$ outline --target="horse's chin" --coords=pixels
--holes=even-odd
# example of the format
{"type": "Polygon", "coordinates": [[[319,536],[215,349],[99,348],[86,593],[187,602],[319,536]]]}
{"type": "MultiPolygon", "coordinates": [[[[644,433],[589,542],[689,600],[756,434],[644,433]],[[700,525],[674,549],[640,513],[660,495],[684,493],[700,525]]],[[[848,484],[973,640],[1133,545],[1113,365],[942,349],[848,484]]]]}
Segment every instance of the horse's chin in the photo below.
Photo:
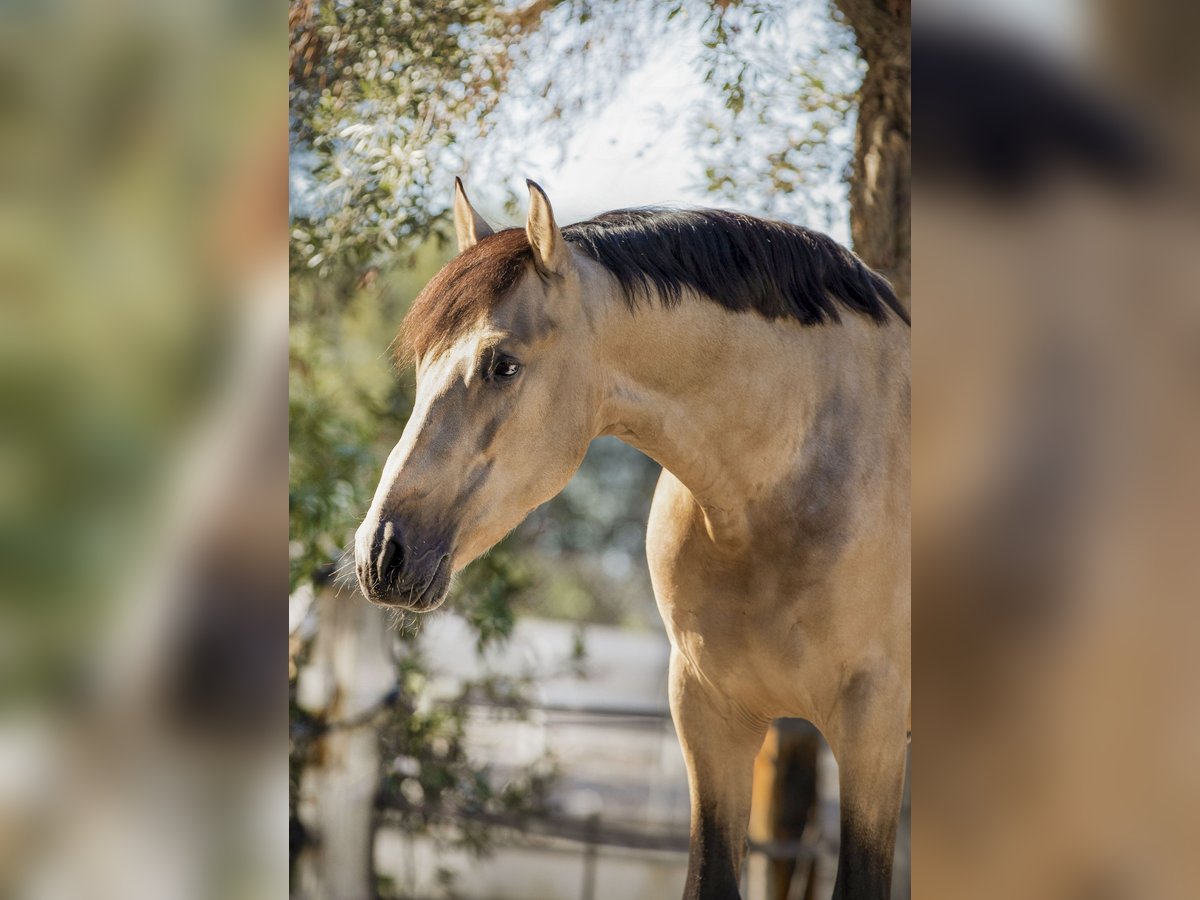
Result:
{"type": "Polygon", "coordinates": [[[405,607],[411,611],[418,613],[427,613],[435,610],[442,606],[447,598],[449,591],[449,584],[447,578],[447,583],[434,593],[431,587],[422,598],[420,605],[416,605],[405,607]]]}

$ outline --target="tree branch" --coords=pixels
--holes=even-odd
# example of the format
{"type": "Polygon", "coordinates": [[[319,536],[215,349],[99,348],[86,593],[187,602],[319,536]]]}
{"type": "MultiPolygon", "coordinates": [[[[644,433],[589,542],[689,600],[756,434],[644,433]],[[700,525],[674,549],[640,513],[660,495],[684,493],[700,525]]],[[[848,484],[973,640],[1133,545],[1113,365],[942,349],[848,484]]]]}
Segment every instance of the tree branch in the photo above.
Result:
{"type": "Polygon", "coordinates": [[[540,25],[545,14],[560,4],[564,0],[534,0],[532,2],[511,12],[500,14],[501,21],[510,26],[515,26],[523,33],[536,30],[540,25]]]}

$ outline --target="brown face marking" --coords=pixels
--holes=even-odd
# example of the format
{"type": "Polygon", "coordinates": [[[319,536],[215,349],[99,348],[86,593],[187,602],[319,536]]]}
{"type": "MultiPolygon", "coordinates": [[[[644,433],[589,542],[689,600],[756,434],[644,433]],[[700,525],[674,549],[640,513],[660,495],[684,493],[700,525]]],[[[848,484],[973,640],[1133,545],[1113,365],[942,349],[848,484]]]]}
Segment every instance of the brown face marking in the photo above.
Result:
{"type": "Polygon", "coordinates": [[[515,338],[523,344],[534,345],[541,342],[553,331],[557,323],[547,310],[533,308],[528,304],[523,304],[514,310],[509,328],[515,338]]]}
{"type": "Polygon", "coordinates": [[[486,480],[493,466],[493,461],[488,460],[474,470],[459,489],[450,505],[453,508],[458,508],[465,504],[486,480]]]}
{"type": "MultiPolygon", "coordinates": [[[[504,416],[503,412],[496,412],[492,416],[484,425],[480,432],[478,444],[478,452],[485,457],[491,449],[494,443],[499,430],[503,422],[504,416]]],[[[490,460],[488,464],[490,467],[490,460]]]]}

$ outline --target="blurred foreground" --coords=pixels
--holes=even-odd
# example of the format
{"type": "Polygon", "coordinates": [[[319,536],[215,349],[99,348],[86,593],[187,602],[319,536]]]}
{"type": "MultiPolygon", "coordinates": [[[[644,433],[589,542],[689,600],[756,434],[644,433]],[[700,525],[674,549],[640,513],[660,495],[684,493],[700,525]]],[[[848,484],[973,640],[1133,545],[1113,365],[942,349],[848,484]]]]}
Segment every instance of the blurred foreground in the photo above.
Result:
{"type": "Polygon", "coordinates": [[[1195,700],[1200,681],[1200,589],[1195,518],[1200,498],[1200,277],[1195,54],[1162,39],[1194,31],[1174,19],[1195,14],[1194,4],[1112,4],[1083,8],[1050,31],[1028,10],[1007,30],[947,3],[958,15],[918,17],[914,38],[917,127],[914,205],[914,789],[914,896],[922,898],[1161,898],[1200,896],[1200,777],[1200,709],[1195,700]]]}
{"type": "Polygon", "coordinates": [[[286,95],[281,75],[287,62],[282,17],[270,4],[100,3],[5,5],[0,33],[3,87],[0,109],[0,272],[0,365],[5,424],[0,431],[0,681],[0,896],[22,898],[283,897],[287,890],[285,648],[281,625],[286,573],[286,95]]]}

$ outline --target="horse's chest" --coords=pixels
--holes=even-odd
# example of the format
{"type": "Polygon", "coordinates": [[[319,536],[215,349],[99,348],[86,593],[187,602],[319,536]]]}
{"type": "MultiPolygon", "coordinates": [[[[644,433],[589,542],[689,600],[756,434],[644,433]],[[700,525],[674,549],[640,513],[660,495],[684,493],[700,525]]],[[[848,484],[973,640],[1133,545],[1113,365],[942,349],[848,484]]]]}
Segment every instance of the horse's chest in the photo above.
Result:
{"type": "Polygon", "coordinates": [[[665,476],[655,497],[648,537],[648,554],[657,603],[675,647],[711,682],[751,703],[761,701],[762,711],[770,715],[803,715],[813,703],[824,673],[837,672],[850,629],[845,619],[848,607],[836,593],[846,580],[835,576],[845,549],[844,516],[831,516],[829,503],[804,503],[779,516],[739,553],[723,546],[718,552],[706,529],[704,514],[689,493],[675,479],[665,476]]]}
{"type": "Polygon", "coordinates": [[[744,701],[762,703],[764,714],[779,714],[779,708],[789,707],[799,715],[797,695],[806,696],[814,682],[812,674],[828,666],[827,652],[831,643],[836,607],[822,583],[806,582],[793,569],[761,563],[743,563],[712,559],[699,554],[676,559],[665,567],[669,574],[656,589],[660,610],[674,643],[696,669],[744,701]]]}

